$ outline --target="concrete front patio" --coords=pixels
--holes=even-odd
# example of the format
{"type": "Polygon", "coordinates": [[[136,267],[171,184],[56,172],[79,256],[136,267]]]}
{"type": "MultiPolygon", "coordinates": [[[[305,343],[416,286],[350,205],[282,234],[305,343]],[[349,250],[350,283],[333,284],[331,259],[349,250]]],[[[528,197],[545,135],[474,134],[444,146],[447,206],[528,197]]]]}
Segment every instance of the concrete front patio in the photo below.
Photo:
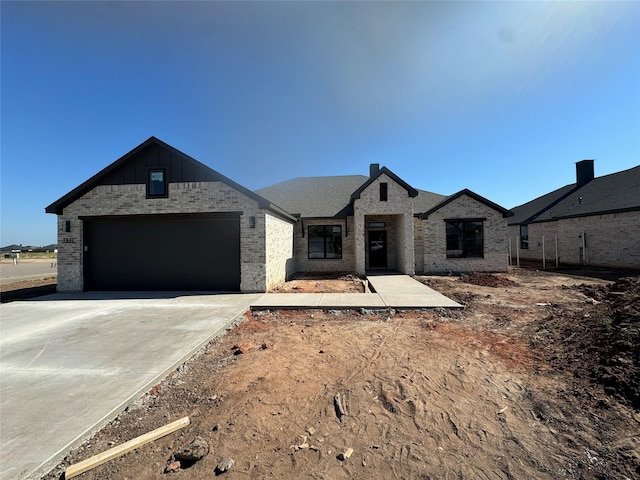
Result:
{"type": "Polygon", "coordinates": [[[376,293],[344,293],[267,293],[250,305],[255,310],[275,308],[319,308],[328,309],[361,308],[403,308],[412,309],[435,308],[463,308],[461,305],[407,275],[391,274],[366,276],[370,287],[376,293]]]}

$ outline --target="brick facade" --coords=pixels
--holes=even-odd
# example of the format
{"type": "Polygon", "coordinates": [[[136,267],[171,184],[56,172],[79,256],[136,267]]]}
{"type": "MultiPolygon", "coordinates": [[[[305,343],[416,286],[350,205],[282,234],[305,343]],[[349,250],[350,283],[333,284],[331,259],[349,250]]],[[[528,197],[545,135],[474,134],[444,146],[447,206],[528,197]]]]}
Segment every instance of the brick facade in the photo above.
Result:
{"type": "Polygon", "coordinates": [[[351,272],[355,271],[355,240],[353,222],[353,217],[330,219],[304,219],[300,221],[294,226],[295,232],[295,240],[294,244],[295,254],[295,271],[300,272],[351,272]],[[313,225],[332,225],[341,226],[342,230],[342,259],[308,259],[308,227],[313,225]]]}
{"type": "Polygon", "coordinates": [[[409,195],[406,189],[385,174],[380,175],[362,191],[359,198],[354,201],[354,216],[356,251],[356,273],[363,276],[368,268],[368,251],[367,247],[369,227],[369,221],[385,221],[387,233],[387,248],[388,268],[410,275],[415,273],[413,214],[413,199],[409,195]],[[387,183],[387,201],[380,201],[380,183],[387,183]]]}
{"type": "MultiPolygon", "coordinates": [[[[85,289],[84,266],[85,238],[105,241],[96,251],[105,264],[119,266],[108,254],[122,254],[111,248],[110,230],[99,230],[100,221],[113,218],[114,238],[142,227],[141,242],[150,239],[150,225],[166,229],[158,232],[169,243],[155,242],[158,251],[140,258],[130,258],[128,262],[162,259],[166,250],[183,248],[193,255],[183,265],[192,269],[181,273],[211,280],[210,286],[223,285],[219,280],[228,280],[223,289],[237,289],[246,292],[270,291],[296,272],[354,272],[362,276],[375,267],[411,275],[417,272],[466,271],[496,271],[506,269],[506,223],[503,209],[466,190],[448,198],[424,192],[433,204],[440,202],[426,219],[419,218],[414,210],[414,199],[421,194],[385,167],[372,163],[369,178],[357,176],[357,183],[345,177],[336,186],[324,179],[324,189],[315,189],[313,200],[307,197],[313,182],[298,190],[297,197],[281,196],[286,190],[272,192],[294,212],[300,203],[307,209],[308,217],[296,218],[262,196],[252,192],[154,137],[145,142],[46,208],[46,212],[58,215],[58,291],[75,292],[85,289]],[[484,259],[447,259],[444,218],[484,218],[484,259]],[[341,258],[309,258],[309,227],[314,225],[337,226],[341,228],[341,258]],[[167,195],[149,198],[147,183],[151,182],[150,172],[162,171],[167,195]],[[199,240],[187,247],[188,241],[199,237],[198,226],[209,235],[210,263],[201,262],[198,256],[199,240]],[[195,214],[192,230],[169,226],[172,218],[184,218],[195,214]],[[150,224],[138,225],[132,221],[139,217],[150,224]],[[85,220],[91,230],[84,234],[85,220]],[[221,264],[225,259],[234,259],[229,263],[221,264]],[[123,226],[124,218],[131,222],[123,226]]],[[[103,285],[119,287],[120,270],[100,271],[98,260],[91,264],[86,285],[99,285],[91,275],[116,279],[103,285]]],[[[168,285],[181,267],[164,268],[166,276],[155,287],[168,285]]],[[[195,288],[205,284],[198,280],[192,284],[195,288]]],[[[145,287],[148,280],[133,285],[145,287]]]]}
{"type": "Polygon", "coordinates": [[[266,272],[265,276],[266,280],[266,290],[268,291],[272,289],[283,282],[295,272],[295,266],[293,256],[293,251],[294,247],[293,236],[294,225],[292,223],[285,221],[267,211],[264,217],[265,223],[265,250],[266,260],[265,264],[266,272]]]}
{"type": "MultiPolygon", "coordinates": [[[[544,252],[547,266],[555,266],[557,235],[558,258],[560,264],[585,265],[624,268],[640,268],[640,211],[630,211],[617,213],[570,218],[546,222],[528,224],[529,249],[519,249],[520,259],[538,261],[542,265],[543,252],[542,248],[544,236],[544,252]],[[583,233],[585,237],[585,247],[583,251],[583,233]]],[[[516,246],[520,232],[518,224],[509,228],[513,263],[516,262],[516,246]]]]}
{"type": "Polygon", "coordinates": [[[463,195],[432,213],[424,220],[414,216],[413,200],[404,188],[385,175],[381,175],[360,193],[354,204],[354,216],[343,219],[304,219],[295,226],[295,269],[300,272],[330,272],[353,271],[362,276],[370,269],[367,246],[370,232],[384,229],[387,233],[387,270],[399,271],[405,274],[479,271],[483,272],[506,271],[508,263],[507,221],[502,213],[470,197],[463,195]],[[447,258],[446,251],[445,219],[484,218],[484,258],[447,258]],[[343,255],[341,260],[317,259],[308,259],[307,229],[309,225],[333,225],[343,225],[343,255]],[[380,185],[383,181],[388,184],[388,201],[380,201],[380,185]],[[371,228],[370,222],[383,222],[385,227],[371,228]]]}
{"type": "Polygon", "coordinates": [[[422,267],[424,272],[489,272],[506,271],[508,264],[508,251],[507,222],[503,214],[466,195],[462,195],[429,215],[427,220],[416,220],[416,229],[424,231],[424,247],[422,247],[422,234],[420,234],[418,250],[424,248],[424,259],[422,267]],[[484,258],[447,258],[446,249],[446,227],[445,220],[483,219],[484,258]]]}
{"type": "MultiPolygon", "coordinates": [[[[269,285],[285,280],[285,268],[266,267],[288,255],[280,248],[266,248],[266,231],[265,213],[254,200],[222,182],[187,182],[170,184],[168,198],[146,198],[146,186],[137,184],[129,185],[108,185],[95,187],[65,208],[63,214],[58,216],[58,290],[62,292],[83,291],[83,221],[78,217],[91,216],[223,212],[241,211],[240,230],[241,291],[265,291],[269,285]],[[250,227],[250,217],[255,217],[255,228],[250,227]],[[65,231],[65,221],[70,221],[70,232],[65,231]],[[266,258],[271,253],[278,260],[266,258]]],[[[276,227],[274,221],[270,220],[271,243],[280,241],[291,246],[292,228],[276,227]]]]}

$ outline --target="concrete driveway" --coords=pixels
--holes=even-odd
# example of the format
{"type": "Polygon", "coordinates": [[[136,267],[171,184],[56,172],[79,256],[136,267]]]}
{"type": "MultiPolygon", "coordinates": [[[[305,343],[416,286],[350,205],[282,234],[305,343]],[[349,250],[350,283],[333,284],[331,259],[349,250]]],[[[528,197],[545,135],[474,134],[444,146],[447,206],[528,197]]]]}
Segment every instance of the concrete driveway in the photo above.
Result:
{"type": "Polygon", "coordinates": [[[37,478],[54,466],[73,447],[80,443],[122,411],[126,406],[157,383],[246,311],[262,294],[195,295],[189,294],[134,294],[87,293],[78,295],[58,294],[0,305],[0,480],[37,478]]]}

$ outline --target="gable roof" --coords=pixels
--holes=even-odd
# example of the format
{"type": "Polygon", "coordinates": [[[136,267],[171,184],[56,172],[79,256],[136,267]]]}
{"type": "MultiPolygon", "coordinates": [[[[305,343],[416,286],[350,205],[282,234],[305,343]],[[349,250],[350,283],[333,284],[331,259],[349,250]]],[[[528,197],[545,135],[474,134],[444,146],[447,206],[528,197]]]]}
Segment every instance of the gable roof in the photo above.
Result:
{"type": "Polygon", "coordinates": [[[595,178],[581,187],[577,187],[577,184],[571,184],[555,191],[537,198],[513,209],[515,215],[508,224],[514,225],[548,221],[559,219],[629,211],[640,210],[640,165],[627,170],[595,178]]]}
{"type": "Polygon", "coordinates": [[[196,181],[222,182],[258,202],[260,208],[269,210],[290,221],[297,221],[294,217],[269,201],[198,161],[153,136],[147,140],[51,204],[45,208],[46,213],[63,214],[64,208],[75,201],[95,187],[101,185],[126,184],[135,184],[146,183],[147,170],[141,162],[141,156],[152,151],[157,158],[163,157],[164,162],[161,166],[168,166],[169,183],[196,181]],[[160,152],[155,152],[156,147],[160,152]]]}
{"type": "Polygon", "coordinates": [[[416,197],[418,194],[417,190],[416,190],[392,172],[386,167],[382,167],[363,184],[355,191],[352,194],[350,198],[350,202],[360,198],[361,193],[372,183],[383,174],[387,175],[391,179],[405,189],[410,197],[416,197]]]}
{"type": "Polygon", "coordinates": [[[420,219],[427,219],[431,214],[462,196],[467,196],[503,214],[503,217],[508,217],[512,215],[512,212],[468,189],[464,189],[446,198],[427,211],[420,215],[420,219]]]}

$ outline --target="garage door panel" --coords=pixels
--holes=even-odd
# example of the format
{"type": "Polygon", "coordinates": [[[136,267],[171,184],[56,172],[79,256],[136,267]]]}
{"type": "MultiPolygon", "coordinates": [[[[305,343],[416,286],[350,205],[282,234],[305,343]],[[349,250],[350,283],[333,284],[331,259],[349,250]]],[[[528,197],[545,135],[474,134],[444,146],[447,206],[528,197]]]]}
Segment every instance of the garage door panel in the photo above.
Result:
{"type": "Polygon", "coordinates": [[[85,261],[85,285],[88,290],[203,290],[238,291],[240,283],[240,237],[239,218],[235,216],[218,218],[140,218],[121,220],[88,222],[85,226],[87,251],[85,261]]]}

